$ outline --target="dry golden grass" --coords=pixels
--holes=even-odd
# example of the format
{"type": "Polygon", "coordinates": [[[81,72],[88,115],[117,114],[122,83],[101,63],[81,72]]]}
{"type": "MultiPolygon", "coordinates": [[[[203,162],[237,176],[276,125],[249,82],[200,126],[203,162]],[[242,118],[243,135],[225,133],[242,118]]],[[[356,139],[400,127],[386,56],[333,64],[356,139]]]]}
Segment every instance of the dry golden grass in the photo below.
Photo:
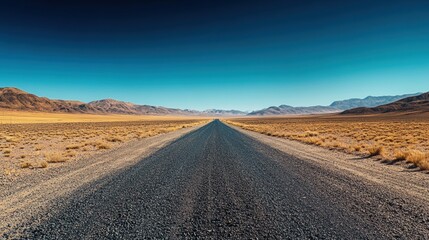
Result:
{"type": "MultiPolygon", "coordinates": [[[[59,163],[72,160],[81,159],[92,154],[114,148],[126,142],[176,130],[201,124],[208,121],[207,119],[196,119],[164,117],[139,117],[147,119],[143,121],[133,121],[138,118],[135,116],[127,116],[132,120],[128,121],[82,122],[50,123],[0,124],[0,174],[12,173],[14,169],[17,170],[24,168],[28,168],[35,169],[48,167],[48,163],[59,163]]],[[[118,116],[114,119],[123,119],[123,116],[118,116]]],[[[82,116],[77,113],[76,116],[82,116]]]]}
{"type": "Polygon", "coordinates": [[[47,152],[49,153],[45,153],[45,158],[47,163],[56,163],[65,162],[66,160],[63,155],[59,152],[47,152]]]}
{"type": "Polygon", "coordinates": [[[406,160],[408,156],[408,152],[403,150],[395,150],[394,153],[394,160],[397,160],[402,161],[406,160]]]}
{"type": "Polygon", "coordinates": [[[47,168],[48,166],[48,162],[46,161],[42,161],[40,164],[40,168],[47,168]]]}
{"type": "Polygon", "coordinates": [[[429,133],[429,117],[399,116],[368,116],[360,117],[352,116],[348,117],[335,115],[328,116],[288,117],[227,119],[226,122],[248,130],[259,132],[267,135],[285,138],[299,141],[332,149],[370,156],[378,156],[382,159],[387,160],[406,161],[414,164],[422,169],[429,169],[429,143],[428,139],[429,133]]]}
{"type": "Polygon", "coordinates": [[[20,167],[23,168],[28,168],[32,167],[32,163],[27,161],[20,163],[20,167]]]}
{"type": "Polygon", "coordinates": [[[101,141],[97,141],[95,144],[95,145],[97,148],[98,149],[110,149],[111,147],[112,146],[108,143],[101,141]]]}
{"type": "Polygon", "coordinates": [[[106,141],[111,142],[122,142],[123,140],[123,138],[122,137],[114,136],[109,136],[105,138],[106,141]]]}
{"type": "Polygon", "coordinates": [[[69,144],[71,145],[66,146],[65,150],[66,149],[67,150],[74,149],[78,149],[82,146],[78,144],[69,144]]]}
{"type": "Polygon", "coordinates": [[[0,124],[11,124],[34,123],[58,123],[81,122],[107,122],[130,121],[160,120],[187,120],[199,118],[194,116],[161,116],[139,115],[128,115],[108,114],[104,115],[92,114],[81,114],[59,113],[32,112],[22,111],[17,111],[6,109],[0,109],[0,124]]]}
{"type": "Polygon", "coordinates": [[[370,146],[372,147],[368,148],[368,152],[370,157],[377,156],[385,156],[385,150],[384,146],[370,146]]]}
{"type": "Polygon", "coordinates": [[[406,160],[409,162],[413,163],[419,167],[423,169],[429,169],[429,153],[425,153],[418,150],[411,150],[406,153],[406,160]]]}

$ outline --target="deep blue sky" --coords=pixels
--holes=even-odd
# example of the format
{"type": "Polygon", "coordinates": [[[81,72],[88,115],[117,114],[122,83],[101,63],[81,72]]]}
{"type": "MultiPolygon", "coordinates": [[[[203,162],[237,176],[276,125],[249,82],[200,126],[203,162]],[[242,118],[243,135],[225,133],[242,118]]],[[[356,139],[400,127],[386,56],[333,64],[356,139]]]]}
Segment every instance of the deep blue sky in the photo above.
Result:
{"type": "Polygon", "coordinates": [[[185,1],[93,1],[29,1],[12,0],[0,2],[0,86],[14,86],[45,97],[86,101],[104,98],[112,98],[137,103],[203,110],[210,108],[253,110],[275,105],[285,104],[297,106],[326,105],[335,100],[372,95],[390,95],[429,91],[429,1],[398,0],[382,1],[370,0],[348,1],[250,1],[185,1]]]}

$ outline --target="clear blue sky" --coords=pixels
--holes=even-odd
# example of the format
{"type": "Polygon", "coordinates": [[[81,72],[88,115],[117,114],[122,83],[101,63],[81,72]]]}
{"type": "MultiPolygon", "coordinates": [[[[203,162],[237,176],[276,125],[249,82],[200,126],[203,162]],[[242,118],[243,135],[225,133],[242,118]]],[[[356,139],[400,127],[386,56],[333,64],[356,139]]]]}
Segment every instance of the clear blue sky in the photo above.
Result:
{"type": "Polygon", "coordinates": [[[0,86],[14,86],[35,94],[52,98],[88,101],[105,98],[110,98],[142,104],[202,110],[211,108],[226,109],[255,110],[274,105],[286,104],[296,106],[327,105],[336,100],[373,95],[391,95],[429,91],[429,5],[428,1],[333,1],[164,1],[125,1],[120,4],[106,1],[101,5],[87,1],[64,1],[60,3],[49,1],[19,1],[5,1],[0,9],[0,86]]]}

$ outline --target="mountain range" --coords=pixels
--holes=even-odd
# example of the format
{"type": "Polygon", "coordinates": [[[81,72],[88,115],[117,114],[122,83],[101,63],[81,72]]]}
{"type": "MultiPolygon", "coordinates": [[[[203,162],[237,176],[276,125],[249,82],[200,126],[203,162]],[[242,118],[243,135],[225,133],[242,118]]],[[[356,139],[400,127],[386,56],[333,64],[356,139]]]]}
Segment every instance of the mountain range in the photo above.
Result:
{"type": "Polygon", "coordinates": [[[291,115],[310,114],[314,114],[333,113],[360,107],[366,107],[368,108],[390,103],[407,97],[414,96],[421,94],[422,93],[416,93],[414,94],[409,94],[393,96],[376,96],[378,97],[370,96],[362,99],[356,98],[349,99],[347,100],[335,101],[328,106],[321,106],[299,107],[294,107],[286,105],[274,106],[270,107],[260,110],[251,112],[247,115],[259,116],[270,115],[291,115]]]}
{"type": "Polygon", "coordinates": [[[260,110],[251,112],[247,115],[254,116],[276,115],[293,115],[308,114],[312,114],[333,113],[338,112],[341,110],[327,106],[321,106],[299,107],[294,107],[287,105],[281,105],[279,106],[273,106],[260,110]]]}
{"type": "Polygon", "coordinates": [[[184,109],[170,108],[159,106],[142,105],[110,99],[97,100],[87,103],[78,101],[62,100],[56,100],[37,96],[15,88],[7,87],[9,88],[0,88],[0,108],[7,109],[30,111],[53,112],[80,113],[105,114],[122,114],[145,115],[178,115],[201,116],[242,116],[247,115],[251,116],[282,115],[315,114],[342,112],[347,109],[346,113],[367,113],[386,112],[395,110],[405,106],[410,109],[420,104],[425,107],[424,103],[415,103],[411,100],[408,102],[401,102],[390,105],[386,105],[401,99],[411,99],[418,98],[417,94],[412,94],[393,96],[367,97],[363,99],[357,99],[357,98],[333,102],[330,106],[293,107],[286,105],[274,106],[248,113],[243,111],[235,110],[229,110],[211,109],[203,111],[184,109]],[[372,107],[383,105],[377,108],[372,107]]]}
{"type": "Polygon", "coordinates": [[[418,95],[409,97],[391,103],[378,106],[370,108],[366,107],[361,107],[348,110],[341,113],[343,114],[368,114],[391,113],[393,112],[398,113],[406,112],[409,113],[418,113],[429,112],[429,92],[418,95]]]}
{"type": "Polygon", "coordinates": [[[26,92],[16,88],[7,88],[0,88],[0,108],[7,109],[31,111],[52,112],[82,113],[105,114],[123,114],[146,115],[208,115],[212,116],[225,115],[244,115],[248,113],[236,110],[222,110],[212,109],[204,111],[198,111],[194,110],[169,108],[157,106],[143,105],[139,105],[127,102],[120,101],[112,99],[106,99],[94,101],[87,103],[77,101],[59,100],[55,100],[44,97],[40,97],[26,92]]]}
{"type": "Polygon", "coordinates": [[[362,99],[356,98],[354,98],[346,100],[339,101],[335,101],[330,105],[328,106],[338,109],[342,110],[346,110],[361,107],[365,107],[369,108],[378,106],[394,102],[405,98],[419,95],[420,93],[416,93],[414,94],[408,94],[392,96],[376,96],[378,97],[370,96],[362,99]]]}

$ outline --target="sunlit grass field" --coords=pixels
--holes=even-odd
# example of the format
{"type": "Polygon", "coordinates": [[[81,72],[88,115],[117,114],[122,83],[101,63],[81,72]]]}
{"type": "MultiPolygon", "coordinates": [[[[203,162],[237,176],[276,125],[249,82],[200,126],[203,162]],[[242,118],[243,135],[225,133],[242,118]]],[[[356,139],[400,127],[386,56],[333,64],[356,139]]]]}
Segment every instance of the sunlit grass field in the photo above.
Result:
{"type": "Polygon", "coordinates": [[[31,123],[56,123],[79,122],[102,122],[125,121],[130,121],[153,120],[167,120],[190,119],[194,119],[199,118],[194,116],[161,116],[139,115],[122,115],[108,114],[104,115],[90,114],[82,114],[56,113],[34,112],[20,111],[16,111],[5,109],[0,109],[0,124],[8,124],[31,123]]]}
{"type": "Polygon", "coordinates": [[[362,155],[373,156],[378,156],[386,161],[395,162],[408,162],[413,163],[422,169],[429,169],[429,118],[424,116],[372,116],[359,117],[351,116],[329,115],[331,116],[284,117],[266,118],[251,118],[229,119],[226,122],[245,129],[273,136],[295,140],[331,149],[339,150],[362,155]]]}
{"type": "Polygon", "coordinates": [[[0,174],[13,175],[25,169],[37,169],[46,168],[64,162],[83,158],[118,146],[123,143],[152,136],[202,124],[210,120],[201,118],[193,119],[185,117],[132,116],[110,115],[32,113],[16,112],[16,115],[3,116],[3,119],[14,118],[14,123],[0,123],[0,174]]]}

